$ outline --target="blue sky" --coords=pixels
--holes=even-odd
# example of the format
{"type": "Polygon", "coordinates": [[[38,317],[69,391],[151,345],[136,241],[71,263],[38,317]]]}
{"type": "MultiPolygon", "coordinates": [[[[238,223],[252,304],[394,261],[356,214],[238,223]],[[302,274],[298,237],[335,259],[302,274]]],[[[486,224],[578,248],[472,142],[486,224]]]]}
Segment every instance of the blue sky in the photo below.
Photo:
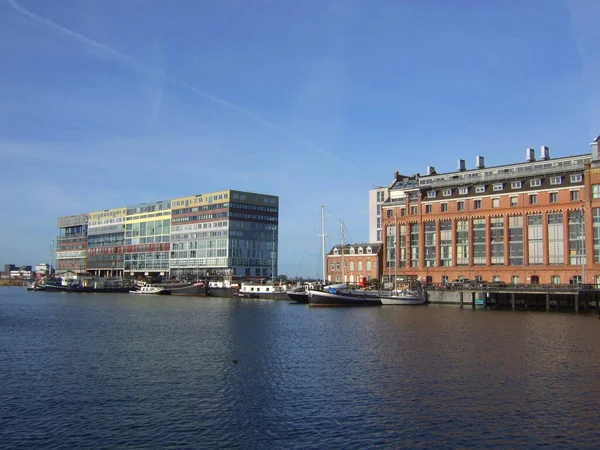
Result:
{"type": "Polygon", "coordinates": [[[407,174],[422,173],[432,164],[439,172],[455,170],[457,158],[466,158],[468,169],[481,154],[488,166],[524,160],[526,147],[550,146],[551,157],[590,152],[588,144],[600,131],[600,2],[556,0],[543,1],[409,0],[356,1],[278,0],[0,0],[0,177],[4,194],[0,227],[0,263],[33,264],[48,260],[49,244],[56,234],[56,217],[66,215],[225,189],[236,189],[280,195],[280,273],[315,277],[319,272],[319,234],[320,204],[325,204],[330,246],[340,241],[338,219],[344,219],[348,241],[365,242],[368,238],[368,189],[390,183],[395,169],[407,174]]]}

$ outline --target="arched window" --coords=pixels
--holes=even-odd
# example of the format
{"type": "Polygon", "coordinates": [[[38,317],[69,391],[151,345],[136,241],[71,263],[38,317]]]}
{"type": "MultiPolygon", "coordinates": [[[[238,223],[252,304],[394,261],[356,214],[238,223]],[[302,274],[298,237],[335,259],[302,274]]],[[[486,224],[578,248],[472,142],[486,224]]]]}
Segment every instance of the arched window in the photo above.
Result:
{"type": "Polygon", "coordinates": [[[371,261],[367,261],[366,266],[366,270],[369,271],[371,270],[371,261]]]}
{"type": "Polygon", "coordinates": [[[351,261],[350,264],[350,270],[353,271],[354,269],[354,261],[351,261]]]}
{"type": "Polygon", "coordinates": [[[363,264],[361,260],[359,260],[358,263],[358,271],[362,271],[363,269],[363,264]]]}

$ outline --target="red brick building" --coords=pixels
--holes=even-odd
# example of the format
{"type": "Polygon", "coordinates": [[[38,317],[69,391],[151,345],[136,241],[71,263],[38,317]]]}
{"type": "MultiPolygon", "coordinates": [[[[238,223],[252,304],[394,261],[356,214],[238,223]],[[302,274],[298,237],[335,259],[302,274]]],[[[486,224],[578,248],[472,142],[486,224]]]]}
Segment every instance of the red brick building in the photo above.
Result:
{"type": "Polygon", "coordinates": [[[526,162],[486,168],[482,157],[477,157],[476,169],[466,170],[464,160],[459,160],[458,171],[438,175],[431,167],[426,176],[402,177],[398,175],[389,192],[389,197],[382,206],[383,248],[383,280],[391,280],[396,276],[416,276],[433,283],[443,283],[462,277],[474,280],[501,281],[508,283],[592,283],[600,285],[600,153],[598,149],[599,138],[592,143],[592,153],[551,159],[548,147],[542,147],[540,159],[536,161],[533,149],[527,149],[526,162]]]}
{"type": "Polygon", "coordinates": [[[369,281],[373,279],[380,280],[382,261],[382,244],[346,244],[343,248],[343,254],[342,256],[341,246],[334,246],[331,251],[327,254],[327,281],[332,282],[340,282],[356,285],[363,279],[369,281]]]}

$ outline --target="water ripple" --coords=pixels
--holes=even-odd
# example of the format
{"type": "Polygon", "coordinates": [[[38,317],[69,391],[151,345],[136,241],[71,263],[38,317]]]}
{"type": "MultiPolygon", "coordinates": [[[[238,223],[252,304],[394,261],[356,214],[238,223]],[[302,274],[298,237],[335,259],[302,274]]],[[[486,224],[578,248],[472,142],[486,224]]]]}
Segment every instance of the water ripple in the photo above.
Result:
{"type": "Polygon", "coordinates": [[[5,289],[0,292],[0,443],[7,448],[268,448],[510,448],[518,447],[595,448],[600,439],[596,421],[600,404],[598,322],[595,317],[558,314],[474,311],[445,307],[358,309],[314,309],[285,302],[232,299],[135,298],[125,295],[65,295],[49,293],[28,293],[20,289],[5,289]]]}

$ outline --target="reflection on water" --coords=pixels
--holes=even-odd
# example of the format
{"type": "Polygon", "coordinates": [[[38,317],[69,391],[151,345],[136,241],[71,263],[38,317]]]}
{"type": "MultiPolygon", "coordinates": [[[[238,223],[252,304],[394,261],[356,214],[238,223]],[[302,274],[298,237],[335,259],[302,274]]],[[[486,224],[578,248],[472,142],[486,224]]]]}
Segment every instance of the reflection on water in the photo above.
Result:
{"type": "Polygon", "coordinates": [[[600,322],[596,317],[554,313],[471,310],[440,306],[351,309],[311,308],[282,301],[239,299],[156,297],[46,293],[7,288],[0,290],[0,380],[0,440],[6,447],[63,445],[68,448],[142,446],[162,449],[166,446],[268,448],[463,447],[467,446],[506,447],[543,445],[554,448],[596,446],[600,436],[596,423],[600,396],[598,381],[600,354],[598,343],[600,322]]]}

